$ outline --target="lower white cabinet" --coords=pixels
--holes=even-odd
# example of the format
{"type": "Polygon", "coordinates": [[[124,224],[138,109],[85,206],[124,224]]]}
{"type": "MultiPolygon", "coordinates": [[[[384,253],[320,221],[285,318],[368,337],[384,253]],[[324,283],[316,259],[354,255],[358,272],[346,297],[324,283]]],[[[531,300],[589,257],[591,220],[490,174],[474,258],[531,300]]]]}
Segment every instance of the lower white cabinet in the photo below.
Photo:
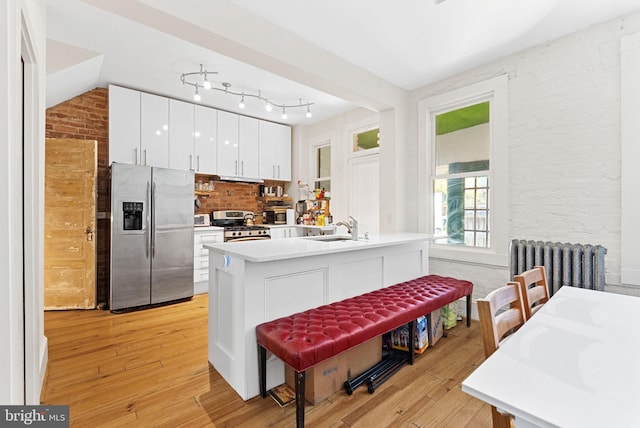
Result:
{"type": "Polygon", "coordinates": [[[299,231],[299,228],[292,226],[269,226],[271,239],[276,239],[293,238],[302,236],[299,231]]]}
{"type": "Polygon", "coordinates": [[[204,244],[224,242],[223,232],[223,228],[206,228],[195,228],[194,235],[194,290],[195,294],[202,294],[208,292],[209,265],[208,250],[202,247],[204,244]]]}

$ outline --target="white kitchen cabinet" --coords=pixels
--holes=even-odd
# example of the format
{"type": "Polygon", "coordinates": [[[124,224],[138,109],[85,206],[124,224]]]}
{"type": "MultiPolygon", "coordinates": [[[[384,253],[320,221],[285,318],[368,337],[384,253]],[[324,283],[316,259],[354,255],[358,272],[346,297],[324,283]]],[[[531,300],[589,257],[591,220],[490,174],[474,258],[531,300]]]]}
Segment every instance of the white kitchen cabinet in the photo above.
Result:
{"type": "Polygon", "coordinates": [[[198,105],[195,105],[194,130],[194,168],[196,172],[204,174],[218,174],[217,167],[217,125],[218,111],[215,109],[198,105]]]}
{"type": "Polygon", "coordinates": [[[169,168],[169,102],[168,98],[145,93],[141,93],[140,102],[141,106],[140,110],[141,114],[140,127],[140,163],[144,165],[169,168]]]}
{"type": "Polygon", "coordinates": [[[174,169],[191,170],[195,170],[194,141],[194,105],[186,102],[171,99],[169,102],[169,167],[174,169]]]}
{"type": "Polygon", "coordinates": [[[113,85],[109,85],[109,163],[115,162],[129,164],[140,164],[140,92],[133,90],[113,85]]]}
{"type": "Polygon", "coordinates": [[[259,132],[259,120],[255,118],[244,116],[239,116],[239,163],[240,167],[238,176],[252,178],[259,178],[259,148],[258,144],[259,132]]]}
{"type": "Polygon", "coordinates": [[[206,244],[224,242],[223,231],[222,227],[213,229],[208,227],[203,228],[195,228],[194,233],[194,292],[197,294],[201,294],[208,291],[209,265],[208,250],[202,246],[206,244]]]}
{"type": "Polygon", "coordinates": [[[291,128],[288,126],[266,121],[260,121],[259,132],[260,164],[259,168],[260,178],[265,179],[271,179],[287,181],[291,181],[291,128]]]}
{"type": "Polygon", "coordinates": [[[299,237],[302,236],[298,227],[292,226],[269,226],[271,239],[282,239],[299,237]]]}
{"type": "Polygon", "coordinates": [[[238,153],[238,115],[223,111],[218,111],[217,144],[218,149],[217,158],[218,174],[221,176],[232,176],[234,177],[239,175],[238,153]]]}
{"type": "Polygon", "coordinates": [[[259,165],[258,136],[259,120],[251,117],[242,116],[222,111],[218,111],[218,173],[220,176],[243,177],[256,179],[259,175],[259,165]]]}

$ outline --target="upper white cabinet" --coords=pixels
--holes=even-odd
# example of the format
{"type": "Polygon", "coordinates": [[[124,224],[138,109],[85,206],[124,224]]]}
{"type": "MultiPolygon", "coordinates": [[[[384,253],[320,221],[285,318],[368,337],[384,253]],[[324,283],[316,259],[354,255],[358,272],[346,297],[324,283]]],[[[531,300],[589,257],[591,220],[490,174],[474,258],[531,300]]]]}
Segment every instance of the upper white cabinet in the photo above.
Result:
{"type": "Polygon", "coordinates": [[[194,168],[196,172],[206,174],[218,174],[216,152],[217,154],[217,121],[218,111],[214,109],[198,105],[195,105],[194,149],[195,163],[194,168]]]}
{"type": "Polygon", "coordinates": [[[194,104],[171,99],[169,102],[169,167],[174,169],[191,170],[195,170],[194,141],[194,104]]]}
{"type": "Polygon", "coordinates": [[[260,166],[259,168],[260,178],[265,179],[271,179],[287,181],[291,181],[291,130],[288,126],[266,121],[260,121],[259,131],[260,166]]]}
{"type": "Polygon", "coordinates": [[[240,166],[238,175],[243,177],[254,178],[259,178],[259,120],[255,118],[244,116],[239,116],[239,162],[240,166]]]}
{"type": "Polygon", "coordinates": [[[115,162],[190,170],[200,173],[256,180],[260,178],[291,181],[291,127],[198,105],[121,87],[109,85],[109,161],[115,162]]]}
{"type": "Polygon", "coordinates": [[[140,92],[133,90],[112,85],[109,85],[109,156],[110,162],[114,162],[130,164],[140,164],[140,92]]]}
{"type": "Polygon", "coordinates": [[[169,168],[169,101],[167,98],[145,93],[141,93],[141,99],[140,143],[141,153],[140,164],[145,165],[169,168]]]}
{"type": "Polygon", "coordinates": [[[259,174],[258,159],[259,159],[258,144],[258,136],[259,120],[251,117],[242,116],[227,112],[222,111],[218,111],[218,175],[223,176],[254,178],[258,178],[259,174]]]}
{"type": "Polygon", "coordinates": [[[218,174],[222,176],[239,176],[238,147],[238,115],[223,111],[218,111],[218,127],[217,131],[218,157],[218,174]]]}

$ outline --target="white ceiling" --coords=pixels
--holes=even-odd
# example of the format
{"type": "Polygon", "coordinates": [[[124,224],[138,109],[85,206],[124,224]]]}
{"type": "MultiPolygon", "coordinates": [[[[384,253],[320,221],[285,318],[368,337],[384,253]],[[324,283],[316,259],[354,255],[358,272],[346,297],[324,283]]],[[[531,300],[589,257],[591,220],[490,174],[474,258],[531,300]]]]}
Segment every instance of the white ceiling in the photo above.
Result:
{"type": "Polygon", "coordinates": [[[326,0],[322,2],[303,0],[48,0],[47,44],[47,106],[51,106],[98,86],[104,87],[112,83],[180,99],[192,100],[193,88],[183,85],[179,79],[182,73],[198,70],[199,64],[219,74],[209,77],[214,85],[229,82],[236,91],[258,93],[279,103],[313,102],[313,119],[304,118],[305,109],[289,109],[287,121],[281,119],[279,112],[266,113],[261,102],[246,100],[246,110],[238,110],[238,98],[213,91],[202,92],[202,104],[289,124],[313,123],[359,107],[382,110],[411,90],[432,83],[445,77],[636,10],[640,10],[640,0],[537,0],[528,2],[511,0],[366,0],[326,0]]]}

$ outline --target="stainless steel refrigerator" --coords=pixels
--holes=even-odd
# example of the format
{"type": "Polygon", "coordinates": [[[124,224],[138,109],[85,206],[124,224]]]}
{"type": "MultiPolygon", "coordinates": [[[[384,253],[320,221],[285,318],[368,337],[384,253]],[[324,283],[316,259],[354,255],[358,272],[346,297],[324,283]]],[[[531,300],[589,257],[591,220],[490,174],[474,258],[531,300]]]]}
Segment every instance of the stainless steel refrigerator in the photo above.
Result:
{"type": "Polygon", "coordinates": [[[193,296],[194,287],[193,278],[194,245],[193,206],[194,173],[188,171],[114,163],[111,166],[111,252],[110,285],[110,310],[116,310],[172,301],[193,296]]]}

